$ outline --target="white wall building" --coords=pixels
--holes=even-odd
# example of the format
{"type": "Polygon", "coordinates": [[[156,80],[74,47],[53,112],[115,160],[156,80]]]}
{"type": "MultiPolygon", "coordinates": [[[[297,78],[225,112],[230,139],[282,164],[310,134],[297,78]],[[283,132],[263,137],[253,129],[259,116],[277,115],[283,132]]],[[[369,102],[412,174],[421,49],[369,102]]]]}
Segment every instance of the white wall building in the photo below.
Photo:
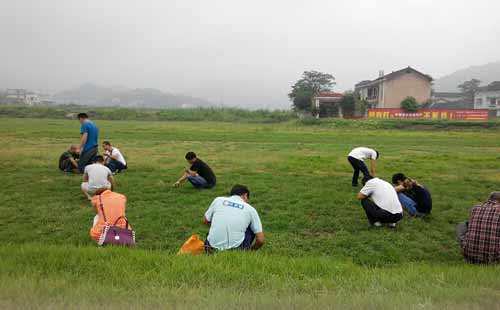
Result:
{"type": "Polygon", "coordinates": [[[486,109],[490,110],[490,115],[493,116],[500,117],[500,81],[495,81],[487,86],[479,88],[475,94],[474,101],[474,109],[486,109]]]}

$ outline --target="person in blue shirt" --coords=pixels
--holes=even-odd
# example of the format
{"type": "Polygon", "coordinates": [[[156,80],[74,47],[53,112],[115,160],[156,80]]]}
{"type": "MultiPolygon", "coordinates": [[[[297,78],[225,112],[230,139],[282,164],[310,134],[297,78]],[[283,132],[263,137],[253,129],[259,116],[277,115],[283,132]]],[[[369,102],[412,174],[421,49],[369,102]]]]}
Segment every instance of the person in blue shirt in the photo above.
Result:
{"type": "Polygon", "coordinates": [[[205,249],[207,253],[211,253],[215,251],[222,251],[235,249],[246,250],[257,250],[263,246],[265,239],[260,218],[256,210],[249,204],[250,192],[246,186],[240,185],[235,185],[232,189],[229,197],[219,197],[214,200],[205,214],[204,219],[205,224],[210,226],[209,234],[205,243],[205,249]]]}
{"type": "Polygon", "coordinates": [[[99,130],[97,126],[89,119],[87,113],[79,113],[78,118],[81,125],[80,132],[81,136],[80,145],[80,155],[79,159],[78,166],[80,173],[83,173],[86,165],[92,164],[98,152],[98,140],[99,130]]]}

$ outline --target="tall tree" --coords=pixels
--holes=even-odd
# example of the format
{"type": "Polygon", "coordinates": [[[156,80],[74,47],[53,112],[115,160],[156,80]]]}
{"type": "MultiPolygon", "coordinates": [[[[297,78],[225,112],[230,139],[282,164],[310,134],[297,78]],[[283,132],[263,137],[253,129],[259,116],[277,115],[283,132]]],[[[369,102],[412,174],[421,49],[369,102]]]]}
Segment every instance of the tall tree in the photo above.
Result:
{"type": "Polygon", "coordinates": [[[314,111],[313,98],[323,91],[331,91],[335,84],[335,79],[332,75],[316,71],[305,71],[302,76],[292,87],[292,91],[287,95],[293,103],[294,110],[299,111],[314,111]]]}
{"type": "Polygon", "coordinates": [[[479,87],[480,87],[481,81],[473,78],[472,80],[466,81],[459,85],[458,84],[458,89],[460,89],[462,96],[465,101],[469,103],[473,103],[474,101],[474,96],[479,87]]]}

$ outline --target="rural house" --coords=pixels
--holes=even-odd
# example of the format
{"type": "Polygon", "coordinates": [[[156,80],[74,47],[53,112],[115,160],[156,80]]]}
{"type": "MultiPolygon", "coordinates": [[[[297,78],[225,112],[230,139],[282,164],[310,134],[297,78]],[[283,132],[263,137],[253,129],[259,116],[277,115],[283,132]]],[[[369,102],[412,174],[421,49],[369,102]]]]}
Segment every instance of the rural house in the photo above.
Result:
{"type": "Polygon", "coordinates": [[[431,98],[432,83],[433,79],[428,75],[422,73],[408,66],[407,68],[384,75],[381,70],[378,78],[374,80],[365,80],[355,85],[355,92],[363,99],[367,101],[370,107],[375,108],[400,108],[401,101],[410,96],[415,98],[420,103],[427,103],[431,98]]]}
{"type": "Polygon", "coordinates": [[[495,81],[484,87],[480,87],[476,92],[474,98],[474,109],[490,109],[490,116],[496,117],[500,117],[500,81],[495,81]]]}
{"type": "Polygon", "coordinates": [[[330,91],[325,91],[319,93],[315,98],[314,96],[314,101],[315,107],[318,112],[317,117],[338,117],[343,118],[343,113],[341,105],[341,102],[344,96],[343,94],[330,91]]]}

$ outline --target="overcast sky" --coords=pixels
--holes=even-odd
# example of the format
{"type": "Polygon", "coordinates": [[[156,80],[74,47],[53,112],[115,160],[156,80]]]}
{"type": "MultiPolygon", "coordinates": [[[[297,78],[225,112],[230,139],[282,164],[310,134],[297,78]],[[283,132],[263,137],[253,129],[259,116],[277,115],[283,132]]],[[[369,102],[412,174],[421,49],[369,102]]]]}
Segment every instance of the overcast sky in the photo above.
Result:
{"type": "Polygon", "coordinates": [[[106,86],[148,87],[205,98],[217,103],[252,106],[289,106],[287,95],[291,85],[304,71],[313,69],[333,74],[337,81],[336,91],[351,89],[356,82],[377,77],[379,70],[392,71],[410,65],[434,77],[439,77],[461,68],[500,60],[500,1],[488,0],[288,0],[284,1],[270,0],[179,0],[0,0],[0,88],[22,88],[59,90],[76,87],[87,81],[106,86]]]}

